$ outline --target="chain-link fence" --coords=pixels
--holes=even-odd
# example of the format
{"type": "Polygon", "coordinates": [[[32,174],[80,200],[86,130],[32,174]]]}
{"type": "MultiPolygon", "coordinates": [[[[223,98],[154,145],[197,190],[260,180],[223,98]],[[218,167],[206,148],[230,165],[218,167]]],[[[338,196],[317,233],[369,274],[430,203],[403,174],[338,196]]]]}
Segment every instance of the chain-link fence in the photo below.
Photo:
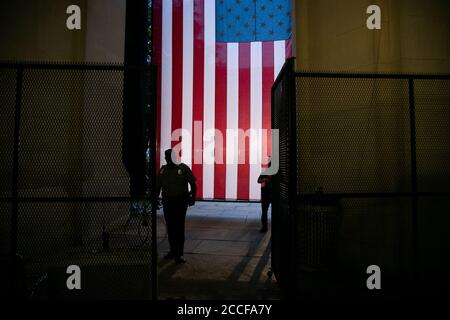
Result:
{"type": "Polygon", "coordinates": [[[35,299],[58,298],[129,298],[148,299],[156,297],[156,233],[156,211],[149,196],[154,177],[151,173],[155,165],[153,151],[146,160],[147,150],[154,151],[154,114],[153,110],[155,95],[139,95],[142,99],[128,100],[126,96],[143,89],[155,92],[155,70],[154,66],[128,67],[117,65],[9,64],[1,64],[0,69],[0,136],[2,147],[0,151],[1,241],[2,268],[6,269],[5,280],[10,286],[2,286],[6,294],[35,299]],[[71,265],[78,265],[82,273],[82,290],[68,290],[66,268],[71,265]],[[135,174],[147,175],[146,190],[131,192],[135,174]],[[124,79],[134,78],[140,86],[136,88],[126,87],[124,79]],[[145,167],[146,172],[131,171],[129,167],[145,167]]]}
{"type": "MultiPolygon", "coordinates": [[[[293,73],[293,63],[288,61],[272,91],[274,119],[289,115],[283,122],[273,122],[274,128],[288,127],[290,137],[285,139],[290,152],[280,152],[280,163],[294,161],[295,170],[291,168],[285,182],[290,187],[289,198],[284,202],[291,205],[287,213],[274,204],[273,217],[273,238],[286,233],[284,243],[274,243],[273,255],[278,261],[281,254],[284,262],[292,265],[288,279],[293,295],[305,290],[304,273],[315,274],[319,272],[333,274],[342,280],[329,280],[323,291],[341,288],[343,292],[365,290],[366,267],[377,264],[383,271],[385,286],[393,292],[407,292],[408,288],[429,286],[433,289],[448,287],[448,281],[430,282],[424,280],[424,274],[433,281],[444,275],[450,264],[447,253],[450,248],[450,237],[446,231],[450,226],[450,170],[450,77],[442,75],[410,75],[293,73]],[[289,84],[296,88],[281,95],[275,94],[289,84]],[[288,223],[277,224],[284,216],[289,216],[288,223]],[[352,288],[352,280],[361,281],[352,288]]],[[[282,182],[276,186],[282,190],[282,182]]]]}

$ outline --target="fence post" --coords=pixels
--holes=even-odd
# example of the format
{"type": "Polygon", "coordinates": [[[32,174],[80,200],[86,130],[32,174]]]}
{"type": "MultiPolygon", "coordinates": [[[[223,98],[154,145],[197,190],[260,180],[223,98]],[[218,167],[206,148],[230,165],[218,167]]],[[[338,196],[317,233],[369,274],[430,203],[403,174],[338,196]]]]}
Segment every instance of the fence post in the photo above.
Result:
{"type": "Polygon", "coordinates": [[[288,195],[289,199],[288,201],[290,226],[290,246],[289,250],[290,258],[288,269],[289,289],[289,299],[295,299],[296,287],[296,271],[294,267],[294,263],[296,260],[296,244],[298,235],[297,232],[297,224],[296,222],[297,216],[296,212],[297,208],[296,202],[297,198],[297,137],[296,133],[297,131],[296,114],[296,82],[294,66],[295,58],[286,59],[288,64],[287,77],[287,85],[286,94],[288,101],[289,133],[289,178],[288,185],[289,191],[288,195]]]}
{"type": "Polygon", "coordinates": [[[21,106],[23,79],[23,67],[19,66],[17,69],[15,105],[14,124],[13,151],[12,185],[12,201],[11,224],[11,243],[10,241],[11,249],[10,253],[11,255],[10,265],[11,271],[10,287],[13,298],[15,295],[15,289],[17,274],[16,263],[17,265],[18,229],[18,185],[19,163],[20,132],[21,106]]]}
{"type": "Polygon", "coordinates": [[[414,79],[413,76],[408,78],[409,96],[410,122],[411,165],[411,170],[412,210],[412,247],[413,276],[415,280],[419,280],[419,261],[418,220],[418,208],[417,179],[416,146],[416,131],[415,108],[414,79]]]}
{"type": "Polygon", "coordinates": [[[157,79],[157,66],[152,64],[150,79],[150,124],[148,124],[150,156],[150,190],[151,212],[151,237],[152,275],[152,300],[158,300],[158,281],[157,264],[158,260],[157,247],[157,214],[156,210],[158,193],[157,195],[155,191],[156,185],[156,176],[158,168],[156,168],[156,157],[157,153],[156,134],[156,124],[157,94],[158,90],[157,79]]]}

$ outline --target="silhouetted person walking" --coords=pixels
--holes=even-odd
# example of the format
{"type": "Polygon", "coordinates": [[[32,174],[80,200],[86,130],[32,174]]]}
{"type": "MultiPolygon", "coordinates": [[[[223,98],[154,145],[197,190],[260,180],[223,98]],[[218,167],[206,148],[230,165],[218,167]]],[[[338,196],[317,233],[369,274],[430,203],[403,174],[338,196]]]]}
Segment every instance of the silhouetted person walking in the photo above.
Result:
{"type": "MultiPolygon", "coordinates": [[[[262,227],[260,231],[261,233],[267,232],[268,228],[268,209],[272,201],[271,180],[272,176],[270,175],[265,175],[264,172],[259,176],[258,181],[258,183],[261,184],[261,206],[262,210],[261,219],[262,227]]],[[[270,167],[271,163],[270,161],[268,165],[270,167]]]]}
{"type": "Polygon", "coordinates": [[[174,258],[176,263],[182,263],[186,262],[183,258],[185,234],[185,220],[187,207],[195,204],[196,184],[196,179],[188,166],[182,163],[176,165],[172,160],[172,149],[165,150],[165,159],[167,164],[161,167],[158,177],[156,191],[158,196],[162,188],[162,202],[167,231],[170,250],[164,259],[170,259],[174,258]],[[190,185],[191,190],[189,193],[188,185],[190,185]]]}

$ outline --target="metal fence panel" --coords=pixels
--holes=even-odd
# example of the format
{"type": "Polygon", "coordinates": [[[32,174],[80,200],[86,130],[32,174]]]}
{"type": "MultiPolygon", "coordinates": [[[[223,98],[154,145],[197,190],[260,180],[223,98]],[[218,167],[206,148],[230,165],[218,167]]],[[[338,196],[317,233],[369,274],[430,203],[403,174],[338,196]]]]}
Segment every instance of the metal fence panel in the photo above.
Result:
{"type": "Polygon", "coordinates": [[[152,237],[151,225],[153,222],[148,212],[147,225],[143,227],[143,215],[139,213],[133,214],[132,206],[135,202],[110,202],[102,201],[100,202],[56,202],[22,203],[19,207],[18,240],[18,250],[24,258],[27,284],[32,292],[32,297],[36,299],[48,298],[119,299],[150,299],[152,295],[152,249],[151,245],[152,237]],[[65,289],[66,268],[71,265],[79,265],[82,271],[83,293],[71,292],[65,289]],[[74,216],[78,216],[78,221],[73,221],[74,216]],[[135,291],[140,288],[141,296],[135,291]]]}
{"type": "MultiPolygon", "coordinates": [[[[122,298],[147,299],[156,297],[156,267],[155,223],[156,211],[151,205],[151,197],[130,197],[130,177],[123,163],[123,111],[124,105],[144,112],[150,106],[155,113],[154,101],[145,101],[143,106],[124,104],[124,73],[130,68],[141,81],[156,81],[156,70],[152,67],[141,67],[70,65],[3,65],[0,69],[1,100],[5,107],[1,112],[2,139],[9,148],[2,149],[0,170],[3,180],[8,182],[1,191],[2,227],[8,229],[2,236],[2,254],[17,253],[23,270],[16,267],[11,279],[25,280],[25,290],[18,294],[36,299],[57,298],[81,299],[92,298],[122,298]],[[65,286],[67,276],[66,269],[70,265],[79,265],[83,271],[85,285],[82,292],[69,291],[65,286]],[[14,131],[15,120],[20,126],[14,131]]],[[[149,117],[142,112],[142,119],[154,120],[154,116],[149,117]]],[[[147,100],[157,96],[153,93],[145,96],[147,100]]],[[[154,123],[147,123],[151,135],[154,123]]],[[[141,87],[156,89],[156,85],[148,86],[141,87]]],[[[153,160],[149,168],[155,167],[153,160]]]]}
{"type": "Polygon", "coordinates": [[[0,195],[3,197],[12,197],[12,192],[11,188],[12,184],[13,150],[14,138],[14,124],[16,92],[16,70],[13,68],[6,68],[1,70],[0,75],[0,137],[1,146],[0,151],[0,195]]]}
{"type": "Polygon", "coordinates": [[[414,80],[415,94],[416,126],[417,156],[418,191],[429,192],[450,192],[450,183],[448,179],[450,176],[450,103],[450,80],[426,79],[414,80]]]}
{"type": "Polygon", "coordinates": [[[40,197],[129,196],[129,178],[122,162],[122,105],[123,71],[93,70],[38,70],[26,70],[24,75],[21,122],[21,132],[19,190],[19,196],[40,197]]]}
{"type": "Polygon", "coordinates": [[[320,188],[326,193],[389,192],[404,192],[411,191],[411,169],[410,156],[408,86],[407,80],[389,79],[325,78],[308,78],[296,77],[297,91],[297,164],[298,176],[297,183],[298,193],[314,193],[320,188]]]}
{"type": "Polygon", "coordinates": [[[441,290],[448,290],[448,282],[441,278],[450,268],[450,258],[447,253],[450,249],[450,215],[450,203],[448,194],[450,189],[450,80],[436,79],[421,79],[414,80],[415,94],[416,126],[417,158],[417,172],[418,192],[432,193],[427,196],[419,196],[418,201],[419,248],[420,266],[422,273],[428,275],[429,282],[425,285],[431,288],[433,283],[441,290]]]}
{"type": "Polygon", "coordinates": [[[293,73],[291,69],[293,65],[293,59],[288,61],[280,72],[276,81],[272,89],[272,128],[279,130],[279,169],[277,174],[273,178],[272,223],[272,267],[274,272],[281,287],[288,290],[291,276],[289,256],[292,242],[290,229],[292,226],[292,219],[291,210],[294,190],[293,185],[295,177],[295,169],[292,164],[295,139],[293,134],[291,105],[294,104],[291,93],[293,87],[292,82],[293,73]]]}
{"type": "MultiPolygon", "coordinates": [[[[377,264],[383,266],[384,285],[390,293],[411,294],[415,282],[420,289],[428,285],[419,282],[419,273],[426,272],[441,277],[450,264],[447,256],[450,240],[446,231],[450,226],[450,218],[448,214],[450,181],[449,162],[449,132],[450,76],[361,74],[296,73],[290,80],[295,84],[295,92],[276,94],[286,83],[277,81],[272,90],[274,117],[283,115],[277,102],[287,100],[296,101],[292,108],[295,125],[286,141],[296,142],[295,194],[288,193],[287,204],[296,199],[296,206],[287,207],[287,214],[274,204],[273,209],[273,238],[285,232],[284,243],[274,241],[281,256],[276,259],[292,265],[291,269],[283,270],[292,274],[289,291],[299,297],[305,294],[323,294],[323,290],[337,290],[343,294],[365,295],[357,281],[368,265],[377,264]],[[292,216],[291,225],[275,223],[283,214],[292,216]],[[305,276],[305,272],[327,272],[319,276],[305,276]]],[[[280,163],[289,163],[290,154],[280,151],[280,163]]],[[[283,187],[278,180],[275,189],[283,187]]]]}

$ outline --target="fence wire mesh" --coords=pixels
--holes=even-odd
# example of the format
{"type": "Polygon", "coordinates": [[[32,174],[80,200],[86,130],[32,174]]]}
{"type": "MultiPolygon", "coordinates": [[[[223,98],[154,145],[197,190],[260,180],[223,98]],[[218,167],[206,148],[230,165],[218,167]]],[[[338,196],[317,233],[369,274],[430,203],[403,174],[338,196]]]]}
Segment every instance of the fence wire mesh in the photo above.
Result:
{"type": "MultiPolygon", "coordinates": [[[[280,270],[291,274],[279,276],[289,282],[287,295],[323,295],[323,291],[337,291],[355,296],[364,296],[366,288],[354,281],[363,275],[368,265],[381,265],[385,279],[384,286],[391,294],[402,292],[409,295],[412,283],[417,283],[417,288],[447,286],[449,281],[419,282],[418,274],[426,274],[436,280],[444,275],[450,264],[447,253],[450,248],[450,237],[446,231],[450,226],[449,208],[450,204],[450,174],[448,164],[450,160],[450,76],[295,73],[286,64],[272,90],[273,118],[278,119],[291,112],[295,124],[283,143],[296,145],[286,147],[295,150],[295,154],[280,151],[280,163],[287,162],[294,156],[296,168],[287,178],[296,187],[285,202],[290,204],[295,197],[296,206],[290,206],[287,213],[278,206],[273,207],[273,236],[285,233],[285,241],[273,244],[273,257],[292,265],[291,270],[280,270]],[[286,83],[293,83],[296,92],[281,92],[286,83]],[[275,223],[287,215],[292,217],[284,225],[275,223]],[[318,281],[311,280],[318,272],[324,274],[318,281]]],[[[289,125],[291,120],[272,122],[278,130],[289,125]]],[[[283,189],[280,181],[277,188],[283,189]]]]}
{"type": "Polygon", "coordinates": [[[298,172],[297,193],[314,193],[320,188],[327,193],[386,192],[411,191],[411,177],[409,122],[408,81],[393,79],[325,78],[307,78],[297,77],[296,82],[297,106],[296,110],[297,130],[297,168],[298,172]]]}
{"type": "Polygon", "coordinates": [[[414,80],[415,92],[416,127],[418,191],[426,192],[450,192],[450,187],[449,179],[450,175],[450,120],[450,80],[428,79],[414,80]]]}
{"type": "MultiPolygon", "coordinates": [[[[1,121],[0,132],[1,145],[0,152],[0,164],[1,168],[13,168],[14,122],[15,99],[16,93],[16,70],[12,68],[6,68],[1,70],[0,75],[0,101],[1,105],[0,112],[0,117],[1,121]]],[[[0,195],[3,197],[12,197],[12,192],[11,188],[12,182],[12,170],[0,170],[0,177],[1,181],[0,188],[0,195]]]]}
{"type": "MultiPolygon", "coordinates": [[[[130,175],[123,163],[124,127],[124,108],[136,108],[143,111],[153,102],[144,100],[144,106],[126,104],[124,100],[124,75],[129,69],[123,66],[27,65],[15,65],[11,67],[0,68],[1,139],[2,145],[0,156],[1,194],[1,256],[6,257],[17,253],[24,271],[14,267],[17,277],[25,281],[25,287],[19,295],[36,299],[57,298],[120,298],[149,299],[154,297],[154,256],[156,247],[152,245],[155,213],[152,209],[150,197],[130,197],[130,175]],[[66,268],[70,265],[79,265],[83,273],[83,291],[69,291],[66,287],[66,268]],[[17,164],[13,164],[15,119],[18,124],[17,164]],[[21,87],[17,85],[18,73],[22,74],[21,87]],[[12,245],[9,240],[17,238],[17,246],[12,245]],[[17,178],[14,184],[14,165],[17,169],[17,178]]],[[[155,79],[154,67],[133,68],[134,74],[148,81],[155,79]]]]}

